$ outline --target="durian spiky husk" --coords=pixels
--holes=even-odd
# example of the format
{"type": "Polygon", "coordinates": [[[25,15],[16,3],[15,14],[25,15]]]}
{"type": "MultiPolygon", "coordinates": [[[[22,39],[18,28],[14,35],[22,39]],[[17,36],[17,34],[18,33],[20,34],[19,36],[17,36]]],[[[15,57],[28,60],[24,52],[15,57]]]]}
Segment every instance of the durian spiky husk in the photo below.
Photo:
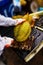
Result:
{"type": "Polygon", "coordinates": [[[30,36],[31,30],[31,24],[30,26],[32,19],[32,17],[28,15],[30,14],[28,13],[24,15],[25,16],[21,15],[13,16],[13,19],[22,18],[27,20],[21,24],[20,24],[16,26],[15,25],[14,32],[14,36],[16,40],[16,41],[20,42],[24,41],[30,36]]]}
{"type": "Polygon", "coordinates": [[[30,35],[31,31],[31,27],[28,21],[27,21],[25,22],[24,22],[21,24],[14,27],[14,36],[16,40],[16,41],[21,42],[25,41],[30,35]]]}

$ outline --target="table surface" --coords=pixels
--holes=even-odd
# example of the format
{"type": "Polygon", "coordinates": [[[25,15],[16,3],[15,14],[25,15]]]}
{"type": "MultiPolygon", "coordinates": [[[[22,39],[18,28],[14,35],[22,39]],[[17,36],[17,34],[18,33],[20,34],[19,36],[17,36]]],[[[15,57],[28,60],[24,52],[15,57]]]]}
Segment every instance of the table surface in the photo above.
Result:
{"type": "Polygon", "coordinates": [[[7,65],[43,65],[43,47],[36,56],[32,59],[30,59],[32,60],[27,63],[22,60],[13,50],[9,48],[10,49],[5,50],[4,54],[3,55],[6,60],[7,61],[7,65]],[[4,56],[4,55],[5,55],[6,56],[4,56]]]}

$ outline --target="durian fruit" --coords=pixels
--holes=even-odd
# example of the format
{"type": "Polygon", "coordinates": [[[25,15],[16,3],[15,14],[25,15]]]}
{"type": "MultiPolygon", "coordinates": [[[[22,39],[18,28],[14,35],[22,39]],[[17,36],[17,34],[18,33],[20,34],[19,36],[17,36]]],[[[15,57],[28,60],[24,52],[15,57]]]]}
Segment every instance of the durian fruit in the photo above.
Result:
{"type": "Polygon", "coordinates": [[[14,36],[16,40],[16,41],[21,42],[25,41],[30,35],[31,31],[31,27],[28,21],[24,22],[23,23],[18,25],[14,27],[14,36]]]}

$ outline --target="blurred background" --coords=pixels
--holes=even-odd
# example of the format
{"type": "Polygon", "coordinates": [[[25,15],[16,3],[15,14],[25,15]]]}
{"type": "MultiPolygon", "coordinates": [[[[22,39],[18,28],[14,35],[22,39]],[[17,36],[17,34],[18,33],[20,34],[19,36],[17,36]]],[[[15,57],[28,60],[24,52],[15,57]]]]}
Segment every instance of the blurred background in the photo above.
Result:
{"type": "MultiPolygon", "coordinates": [[[[16,15],[24,15],[28,13],[38,12],[37,11],[43,11],[43,0],[0,0],[0,14],[1,14],[7,17],[12,17],[16,15]]],[[[37,64],[37,65],[43,65],[43,55],[42,52],[43,52],[43,48],[42,51],[41,51],[36,55],[36,57],[28,63],[27,64],[20,59],[14,51],[12,51],[12,49],[10,49],[9,50],[7,49],[5,51],[2,56],[0,57],[0,65],[17,65],[18,64],[18,65],[36,65],[37,64]],[[3,61],[5,62],[3,63],[3,61]],[[11,52],[12,52],[12,55],[11,52]],[[35,60],[35,63],[34,63],[35,60]],[[4,58],[2,59],[2,58],[4,58]],[[7,59],[7,58],[9,58],[7,59]],[[39,60],[39,59],[41,59],[39,60]],[[3,60],[1,61],[1,60],[3,60]],[[10,52],[9,52],[10,51],[10,52]],[[16,59],[17,58],[17,59],[16,59]],[[33,63],[32,63],[33,62],[33,63]]],[[[11,31],[11,28],[9,28],[9,30],[8,30],[8,28],[6,29],[6,28],[0,27],[0,29],[3,36],[4,34],[7,35],[7,34],[5,34],[6,32],[3,33],[2,31],[6,30],[7,31],[8,30],[8,31],[11,31]],[[1,30],[1,28],[3,28],[3,30],[1,30]]],[[[10,34],[9,32],[8,34],[10,34]]],[[[12,33],[11,33],[12,34],[12,33]]],[[[9,35],[8,35],[9,36],[9,35]]],[[[12,36],[13,37],[13,36],[12,36]]]]}
{"type": "Polygon", "coordinates": [[[28,13],[26,12],[30,13],[39,11],[43,10],[43,0],[0,0],[0,13],[6,16],[7,16],[11,17],[15,15],[22,14],[22,15],[28,13]]]}

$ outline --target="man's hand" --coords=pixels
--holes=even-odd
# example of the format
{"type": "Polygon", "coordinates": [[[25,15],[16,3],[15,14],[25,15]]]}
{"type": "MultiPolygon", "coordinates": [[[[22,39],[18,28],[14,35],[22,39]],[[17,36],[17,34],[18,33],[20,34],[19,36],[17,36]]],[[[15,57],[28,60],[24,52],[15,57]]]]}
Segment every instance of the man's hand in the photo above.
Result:
{"type": "Polygon", "coordinates": [[[23,19],[19,18],[21,19],[16,19],[15,25],[21,24],[22,23],[26,21],[27,20],[23,19]]]}
{"type": "Polygon", "coordinates": [[[7,37],[1,37],[0,35],[0,56],[2,54],[5,47],[7,48],[11,46],[10,45],[14,42],[14,39],[7,37]]]}
{"type": "Polygon", "coordinates": [[[7,48],[11,46],[11,44],[15,43],[14,42],[14,39],[13,38],[5,37],[4,37],[6,42],[5,47],[7,48]]]}
{"type": "Polygon", "coordinates": [[[10,46],[14,41],[14,39],[13,38],[5,37],[1,37],[0,35],[0,50],[3,50],[5,46],[6,47],[10,47],[10,46]]]}

